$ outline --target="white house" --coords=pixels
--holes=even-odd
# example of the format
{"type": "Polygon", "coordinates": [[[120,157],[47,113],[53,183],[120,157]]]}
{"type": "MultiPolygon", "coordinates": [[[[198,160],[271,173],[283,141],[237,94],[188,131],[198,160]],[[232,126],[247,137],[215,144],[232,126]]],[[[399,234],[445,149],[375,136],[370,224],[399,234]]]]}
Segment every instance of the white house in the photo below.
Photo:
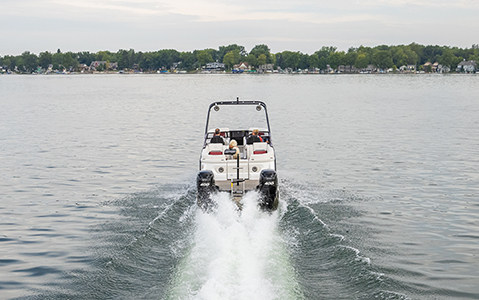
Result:
{"type": "Polygon", "coordinates": [[[206,64],[206,70],[213,71],[221,71],[225,69],[225,64],[223,63],[215,62],[211,62],[206,64]]]}
{"type": "Polygon", "coordinates": [[[465,61],[465,60],[458,64],[458,65],[456,69],[456,72],[475,73],[477,69],[477,65],[475,61],[471,60],[469,61],[465,61]]]}

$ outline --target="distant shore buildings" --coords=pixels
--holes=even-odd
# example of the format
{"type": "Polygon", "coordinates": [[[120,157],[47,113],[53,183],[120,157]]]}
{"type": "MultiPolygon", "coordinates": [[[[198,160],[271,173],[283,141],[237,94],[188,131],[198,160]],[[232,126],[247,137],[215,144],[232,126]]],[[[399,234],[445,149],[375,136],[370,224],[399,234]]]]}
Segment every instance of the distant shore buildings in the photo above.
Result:
{"type": "Polygon", "coordinates": [[[62,53],[59,48],[56,53],[42,52],[38,55],[26,51],[20,55],[14,56],[10,55],[0,56],[0,74],[21,74],[120,73],[124,74],[135,73],[182,74],[186,73],[283,74],[410,74],[436,73],[441,74],[454,73],[479,74],[479,44],[465,49],[446,46],[425,46],[412,43],[408,45],[365,47],[350,48],[346,51],[339,51],[334,47],[323,47],[312,54],[307,54],[296,51],[271,52],[267,45],[257,45],[248,53],[243,46],[234,44],[213,49],[207,49],[182,52],[172,49],[166,49],[149,52],[136,52],[132,49],[115,52],[101,51],[97,53],[83,52],[70,52],[62,53]]]}
{"type": "Polygon", "coordinates": [[[478,69],[476,61],[472,60],[468,61],[466,61],[465,60],[458,64],[458,65],[456,69],[456,72],[461,73],[459,72],[468,73],[477,73],[478,71],[478,69]]]}
{"type": "MultiPolygon", "coordinates": [[[[174,73],[179,74],[190,73],[226,73],[239,74],[244,73],[267,74],[389,74],[429,74],[433,73],[444,74],[453,72],[450,67],[442,65],[437,62],[432,63],[428,62],[422,65],[403,65],[398,68],[391,68],[383,69],[371,64],[363,68],[359,68],[349,65],[340,65],[334,68],[329,65],[324,69],[314,68],[302,69],[282,68],[273,64],[267,64],[261,65],[256,68],[251,67],[247,62],[242,62],[233,66],[231,70],[225,69],[225,64],[217,62],[209,62],[200,69],[189,71],[184,70],[180,68],[180,64],[176,64],[169,69],[160,69],[152,71],[143,71],[136,63],[133,68],[123,69],[119,69],[117,62],[97,61],[92,61],[90,65],[83,64],[79,64],[74,68],[59,68],[55,69],[51,63],[46,69],[39,67],[32,72],[28,72],[28,74],[58,74],[79,73],[83,74],[106,73],[154,73],[169,74],[174,73]]],[[[477,62],[473,60],[459,62],[454,73],[479,74],[479,70],[477,62]]],[[[5,66],[0,66],[0,74],[26,74],[16,66],[12,69],[5,66]]]]}

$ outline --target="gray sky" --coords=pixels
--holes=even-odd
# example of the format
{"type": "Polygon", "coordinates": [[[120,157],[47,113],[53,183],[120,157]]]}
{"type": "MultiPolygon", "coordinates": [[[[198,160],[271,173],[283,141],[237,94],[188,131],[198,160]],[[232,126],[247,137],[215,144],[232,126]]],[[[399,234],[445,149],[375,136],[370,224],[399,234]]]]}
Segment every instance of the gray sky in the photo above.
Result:
{"type": "Polygon", "coordinates": [[[16,55],[26,51],[37,53],[44,51],[90,51],[128,49],[132,48],[138,51],[149,51],[161,49],[176,49],[180,51],[189,51],[197,49],[213,48],[234,43],[245,46],[247,51],[258,44],[267,44],[273,52],[292,50],[310,54],[324,46],[335,46],[342,50],[363,45],[367,46],[408,44],[412,42],[428,45],[446,45],[470,48],[472,44],[479,44],[479,0],[298,0],[294,1],[274,0],[97,0],[0,0],[0,55],[12,54],[16,55]]]}

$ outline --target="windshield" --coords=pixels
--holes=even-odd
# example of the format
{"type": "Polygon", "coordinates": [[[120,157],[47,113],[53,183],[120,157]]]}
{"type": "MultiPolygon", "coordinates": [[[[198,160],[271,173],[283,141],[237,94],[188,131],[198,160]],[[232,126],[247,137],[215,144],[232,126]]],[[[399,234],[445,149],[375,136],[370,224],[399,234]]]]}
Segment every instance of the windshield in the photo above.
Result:
{"type": "Polygon", "coordinates": [[[212,131],[216,128],[227,128],[230,130],[245,130],[254,128],[259,129],[267,129],[269,130],[266,118],[266,113],[264,107],[257,105],[220,105],[216,106],[220,110],[215,110],[215,107],[211,108],[208,126],[208,132],[212,131]],[[262,108],[259,111],[258,108],[262,108]]]}

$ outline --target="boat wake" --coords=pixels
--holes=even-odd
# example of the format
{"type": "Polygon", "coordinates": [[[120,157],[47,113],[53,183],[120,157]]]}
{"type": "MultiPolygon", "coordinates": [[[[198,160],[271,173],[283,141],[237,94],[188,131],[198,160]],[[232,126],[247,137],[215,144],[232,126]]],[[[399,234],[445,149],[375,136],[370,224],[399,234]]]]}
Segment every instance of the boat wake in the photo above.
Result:
{"type": "Polygon", "coordinates": [[[372,233],[366,225],[350,226],[361,213],[354,204],[366,200],[346,190],[327,190],[314,185],[281,180],[281,199],[278,209],[274,211],[264,211],[258,207],[258,192],[247,192],[242,199],[242,210],[232,201],[228,193],[213,194],[217,206],[208,213],[196,205],[196,191],[192,186],[172,185],[163,185],[152,191],[134,194],[111,204],[119,208],[121,213],[104,224],[93,229],[90,248],[79,268],[68,272],[70,283],[49,292],[39,292],[38,298],[61,299],[101,299],[110,298],[131,299],[306,299],[372,299],[408,299],[394,290],[401,290],[401,284],[389,277],[390,270],[378,267],[374,262],[374,249],[368,248],[366,244],[372,233]]]}
{"type": "Polygon", "coordinates": [[[177,269],[172,283],[169,298],[180,299],[297,299],[302,298],[293,267],[290,263],[287,242],[279,231],[279,226],[281,210],[270,213],[265,212],[259,209],[257,204],[259,195],[255,192],[249,192],[242,199],[243,206],[240,212],[237,207],[230,199],[228,193],[220,193],[214,196],[218,206],[214,212],[206,213],[198,208],[195,218],[195,228],[190,247],[177,269]]]}

